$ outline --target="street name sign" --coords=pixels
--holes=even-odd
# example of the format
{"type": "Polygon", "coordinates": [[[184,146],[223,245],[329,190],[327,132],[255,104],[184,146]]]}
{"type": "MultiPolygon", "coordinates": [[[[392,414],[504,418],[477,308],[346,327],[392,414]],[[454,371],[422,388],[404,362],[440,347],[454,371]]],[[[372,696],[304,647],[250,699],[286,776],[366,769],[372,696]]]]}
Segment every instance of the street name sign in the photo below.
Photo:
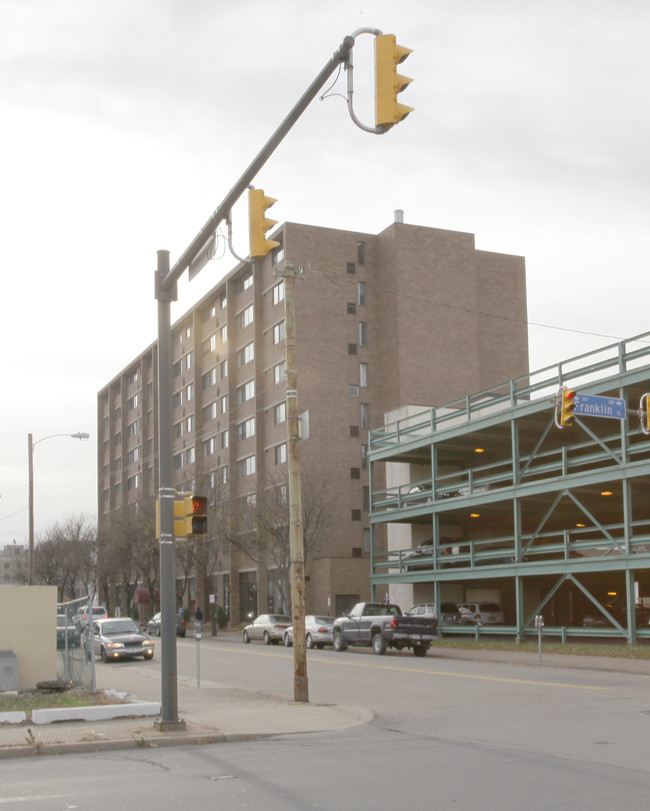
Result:
{"type": "Polygon", "coordinates": [[[626,419],[626,404],[624,399],[592,395],[576,394],[572,402],[576,405],[573,414],[578,415],[617,419],[626,419]]]}

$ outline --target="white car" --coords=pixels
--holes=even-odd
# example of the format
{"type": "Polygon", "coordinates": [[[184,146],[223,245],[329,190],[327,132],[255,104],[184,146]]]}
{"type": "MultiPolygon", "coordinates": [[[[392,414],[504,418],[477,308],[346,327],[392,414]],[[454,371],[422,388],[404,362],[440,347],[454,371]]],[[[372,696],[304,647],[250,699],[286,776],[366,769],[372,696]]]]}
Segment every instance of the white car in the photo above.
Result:
{"type": "Polygon", "coordinates": [[[463,603],[458,605],[461,615],[461,620],[463,625],[498,625],[504,623],[504,615],[502,609],[497,603],[489,601],[463,603]]]}

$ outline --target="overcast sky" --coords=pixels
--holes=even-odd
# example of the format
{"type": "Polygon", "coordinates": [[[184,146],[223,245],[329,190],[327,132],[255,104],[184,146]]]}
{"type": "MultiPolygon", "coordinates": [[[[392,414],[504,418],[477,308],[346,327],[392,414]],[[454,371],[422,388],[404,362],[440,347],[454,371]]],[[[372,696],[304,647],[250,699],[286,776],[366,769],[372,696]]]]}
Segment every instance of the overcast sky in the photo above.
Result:
{"type": "MultiPolygon", "coordinates": [[[[343,75],[324,101],[315,100],[254,181],[278,201],[270,213],[274,219],[377,233],[392,223],[395,209],[403,209],[407,223],[475,233],[477,248],[526,256],[531,369],[536,369],[648,330],[650,174],[649,149],[650,4],[645,0],[330,0],[318,3],[295,0],[0,0],[0,194],[2,277],[1,316],[4,393],[0,426],[0,544],[28,541],[28,440],[87,430],[89,443],[58,436],[37,446],[34,453],[36,533],[74,513],[96,513],[96,392],[157,338],[153,283],[157,249],[169,249],[174,263],[346,36],[364,27],[380,29],[414,51],[399,70],[415,80],[401,98],[416,111],[382,137],[363,132],[348,118],[343,75]]],[[[354,52],[357,113],[372,126],[372,36],[359,35],[354,52]]],[[[210,264],[193,283],[181,282],[173,318],[183,313],[237,263],[229,256],[210,264]]],[[[245,198],[233,211],[236,250],[248,253],[245,198]]]]}

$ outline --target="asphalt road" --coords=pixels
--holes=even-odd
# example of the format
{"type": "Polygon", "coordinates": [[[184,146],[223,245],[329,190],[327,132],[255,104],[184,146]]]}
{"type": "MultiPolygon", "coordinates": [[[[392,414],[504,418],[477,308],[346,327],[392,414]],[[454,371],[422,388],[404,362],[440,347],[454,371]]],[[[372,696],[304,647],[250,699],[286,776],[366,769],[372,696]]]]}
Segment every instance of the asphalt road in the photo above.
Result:
{"type": "MultiPolygon", "coordinates": [[[[554,809],[627,810],[648,809],[650,793],[650,761],[647,743],[650,730],[650,675],[572,668],[553,668],[451,659],[436,653],[419,660],[408,654],[378,656],[353,650],[340,654],[329,650],[308,652],[310,701],[359,704],[372,710],[376,720],[367,726],[336,733],[289,736],[250,742],[3,762],[0,808],[61,809],[170,809],[189,804],[194,808],[265,809],[433,809],[527,811],[554,809]]],[[[293,655],[290,649],[212,640],[200,644],[200,682],[291,696],[293,691],[293,655]]],[[[189,638],[178,643],[178,679],[196,680],[196,642],[189,638]]],[[[150,676],[160,661],[98,665],[100,683],[107,672],[115,685],[122,667],[150,676]]]]}

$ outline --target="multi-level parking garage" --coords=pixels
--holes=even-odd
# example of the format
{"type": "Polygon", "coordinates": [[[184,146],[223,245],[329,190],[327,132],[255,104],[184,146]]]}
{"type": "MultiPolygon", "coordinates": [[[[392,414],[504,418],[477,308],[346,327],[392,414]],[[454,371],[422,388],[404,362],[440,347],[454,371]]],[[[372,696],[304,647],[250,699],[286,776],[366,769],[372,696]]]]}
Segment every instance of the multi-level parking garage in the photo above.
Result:
{"type": "Polygon", "coordinates": [[[405,408],[388,416],[384,426],[371,432],[369,454],[371,473],[371,585],[377,598],[387,593],[405,608],[412,603],[435,602],[438,610],[443,601],[494,600],[502,605],[506,625],[481,630],[522,636],[534,631],[536,614],[543,614],[545,633],[561,636],[623,636],[632,644],[640,637],[650,638],[650,626],[641,605],[650,603],[650,437],[645,433],[640,401],[650,390],[650,337],[649,333],[564,362],[437,409],[405,408]],[[623,418],[576,415],[574,426],[560,429],[556,423],[556,393],[565,386],[581,394],[625,400],[626,410],[623,418]],[[379,490],[373,484],[385,478],[386,485],[379,490]]]}

